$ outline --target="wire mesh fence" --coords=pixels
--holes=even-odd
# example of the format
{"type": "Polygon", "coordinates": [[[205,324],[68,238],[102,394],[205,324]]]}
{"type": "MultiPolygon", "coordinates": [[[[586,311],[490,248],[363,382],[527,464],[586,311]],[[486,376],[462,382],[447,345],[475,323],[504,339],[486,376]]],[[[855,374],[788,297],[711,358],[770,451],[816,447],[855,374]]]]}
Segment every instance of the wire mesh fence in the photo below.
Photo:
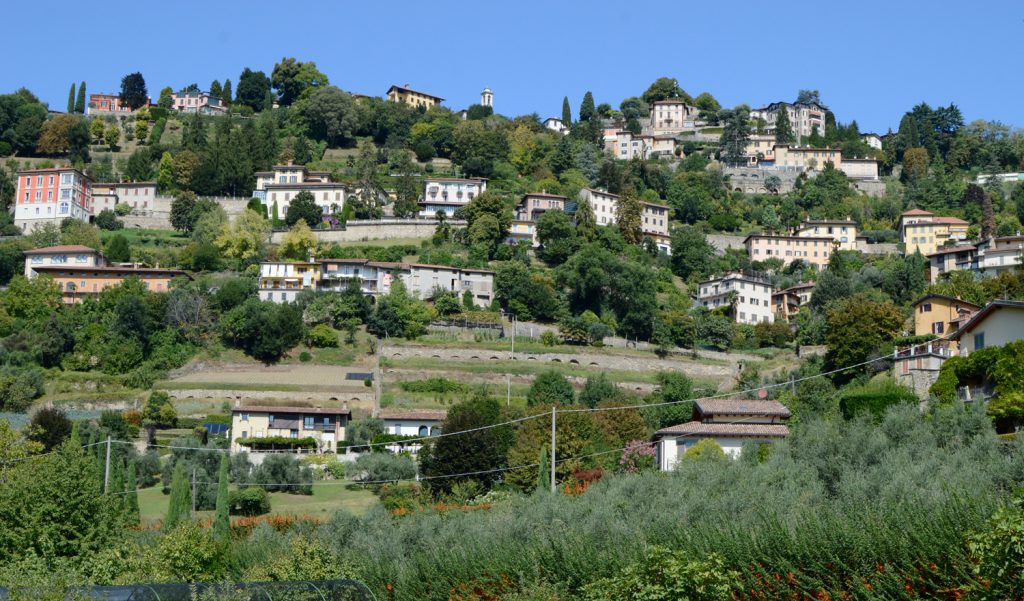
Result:
{"type": "Polygon", "coordinates": [[[0,589],[0,600],[9,601],[245,601],[376,601],[374,596],[365,584],[352,580],[332,580],[328,581],[303,581],[248,583],[143,584],[120,586],[75,587],[64,589],[48,588],[24,588],[0,589]]]}

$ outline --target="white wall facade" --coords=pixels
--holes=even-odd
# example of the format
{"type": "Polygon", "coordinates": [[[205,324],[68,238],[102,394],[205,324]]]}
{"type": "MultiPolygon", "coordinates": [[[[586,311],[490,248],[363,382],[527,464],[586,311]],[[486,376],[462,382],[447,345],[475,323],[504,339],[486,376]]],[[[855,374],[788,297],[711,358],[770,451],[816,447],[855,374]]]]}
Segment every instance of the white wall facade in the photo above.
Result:
{"type": "Polygon", "coordinates": [[[966,356],[973,352],[986,348],[1002,346],[1009,343],[1024,339],[1024,308],[1002,307],[996,309],[960,338],[960,351],[962,356],[966,356]]]}
{"type": "Polygon", "coordinates": [[[750,324],[765,322],[772,323],[774,319],[774,311],[772,303],[773,290],[771,284],[738,274],[729,274],[723,277],[699,283],[698,299],[702,306],[709,310],[728,305],[734,299],[735,322],[750,324]]]}

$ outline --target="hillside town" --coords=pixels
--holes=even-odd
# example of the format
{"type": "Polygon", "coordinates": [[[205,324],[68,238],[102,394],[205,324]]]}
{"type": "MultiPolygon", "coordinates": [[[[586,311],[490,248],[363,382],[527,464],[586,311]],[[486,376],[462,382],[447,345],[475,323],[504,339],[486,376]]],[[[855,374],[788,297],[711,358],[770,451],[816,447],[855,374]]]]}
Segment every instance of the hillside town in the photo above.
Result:
{"type": "Polygon", "coordinates": [[[957,104],[905,106],[885,133],[861,131],[855,114],[834,113],[825,90],[800,89],[784,99],[751,90],[743,103],[728,107],[680,77],[664,76],[620,99],[539,91],[532,114],[504,112],[500,86],[467,72],[479,101],[455,107],[430,80],[354,90],[310,59],[285,58],[204,84],[148,80],[142,71],[71,83],[67,106],[49,103],[12,81],[0,99],[0,561],[0,598],[283,598],[308,590],[336,599],[1019,599],[1024,592],[1024,233],[1024,130],[995,121],[966,120],[957,104]]]}

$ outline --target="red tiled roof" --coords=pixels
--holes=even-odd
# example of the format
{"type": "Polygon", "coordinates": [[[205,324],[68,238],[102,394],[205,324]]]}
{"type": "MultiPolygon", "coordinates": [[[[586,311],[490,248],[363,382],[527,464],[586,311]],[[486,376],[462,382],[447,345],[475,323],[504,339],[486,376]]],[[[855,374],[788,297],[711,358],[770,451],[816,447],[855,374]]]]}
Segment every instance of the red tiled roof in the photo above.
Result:
{"type": "Polygon", "coordinates": [[[92,253],[100,253],[95,249],[82,245],[60,245],[56,246],[38,248],[24,251],[27,254],[51,254],[74,253],[81,253],[85,252],[92,253]]]}
{"type": "Polygon", "coordinates": [[[776,416],[788,418],[791,414],[790,410],[780,402],[772,400],[715,399],[696,400],[693,407],[701,413],[707,415],[745,415],[776,416]]]}
{"type": "Polygon", "coordinates": [[[759,437],[782,438],[788,436],[789,430],[786,425],[778,424],[727,424],[705,423],[693,421],[668,427],[656,432],[653,438],[670,437],[710,437],[714,436],[729,437],[759,437]]]}
{"type": "Polygon", "coordinates": [[[938,256],[946,254],[976,250],[976,247],[972,245],[961,245],[942,249],[934,253],[931,253],[925,256],[931,257],[934,256],[938,256]]]}
{"type": "Polygon", "coordinates": [[[914,208],[916,209],[911,209],[901,214],[901,216],[921,216],[934,215],[931,212],[920,209],[914,208]]]}
{"type": "Polygon", "coordinates": [[[962,219],[957,218],[953,217],[944,217],[940,216],[934,218],[934,222],[939,223],[948,224],[965,225],[969,225],[969,222],[962,219]]]}
{"type": "Polygon", "coordinates": [[[239,413],[243,412],[252,413],[307,413],[322,414],[345,415],[351,415],[351,410],[339,407],[333,408],[290,406],[253,406],[240,406],[232,408],[232,413],[239,413]]]}

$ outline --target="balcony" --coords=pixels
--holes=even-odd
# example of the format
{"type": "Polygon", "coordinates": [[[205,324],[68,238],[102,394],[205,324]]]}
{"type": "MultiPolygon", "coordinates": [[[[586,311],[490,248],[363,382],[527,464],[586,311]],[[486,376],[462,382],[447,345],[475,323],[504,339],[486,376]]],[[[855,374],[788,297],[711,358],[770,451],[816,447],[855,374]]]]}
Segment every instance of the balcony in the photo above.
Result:
{"type": "Polygon", "coordinates": [[[954,356],[953,350],[947,340],[934,340],[897,349],[895,353],[895,358],[900,359],[911,358],[920,356],[933,355],[946,358],[954,356]]]}

